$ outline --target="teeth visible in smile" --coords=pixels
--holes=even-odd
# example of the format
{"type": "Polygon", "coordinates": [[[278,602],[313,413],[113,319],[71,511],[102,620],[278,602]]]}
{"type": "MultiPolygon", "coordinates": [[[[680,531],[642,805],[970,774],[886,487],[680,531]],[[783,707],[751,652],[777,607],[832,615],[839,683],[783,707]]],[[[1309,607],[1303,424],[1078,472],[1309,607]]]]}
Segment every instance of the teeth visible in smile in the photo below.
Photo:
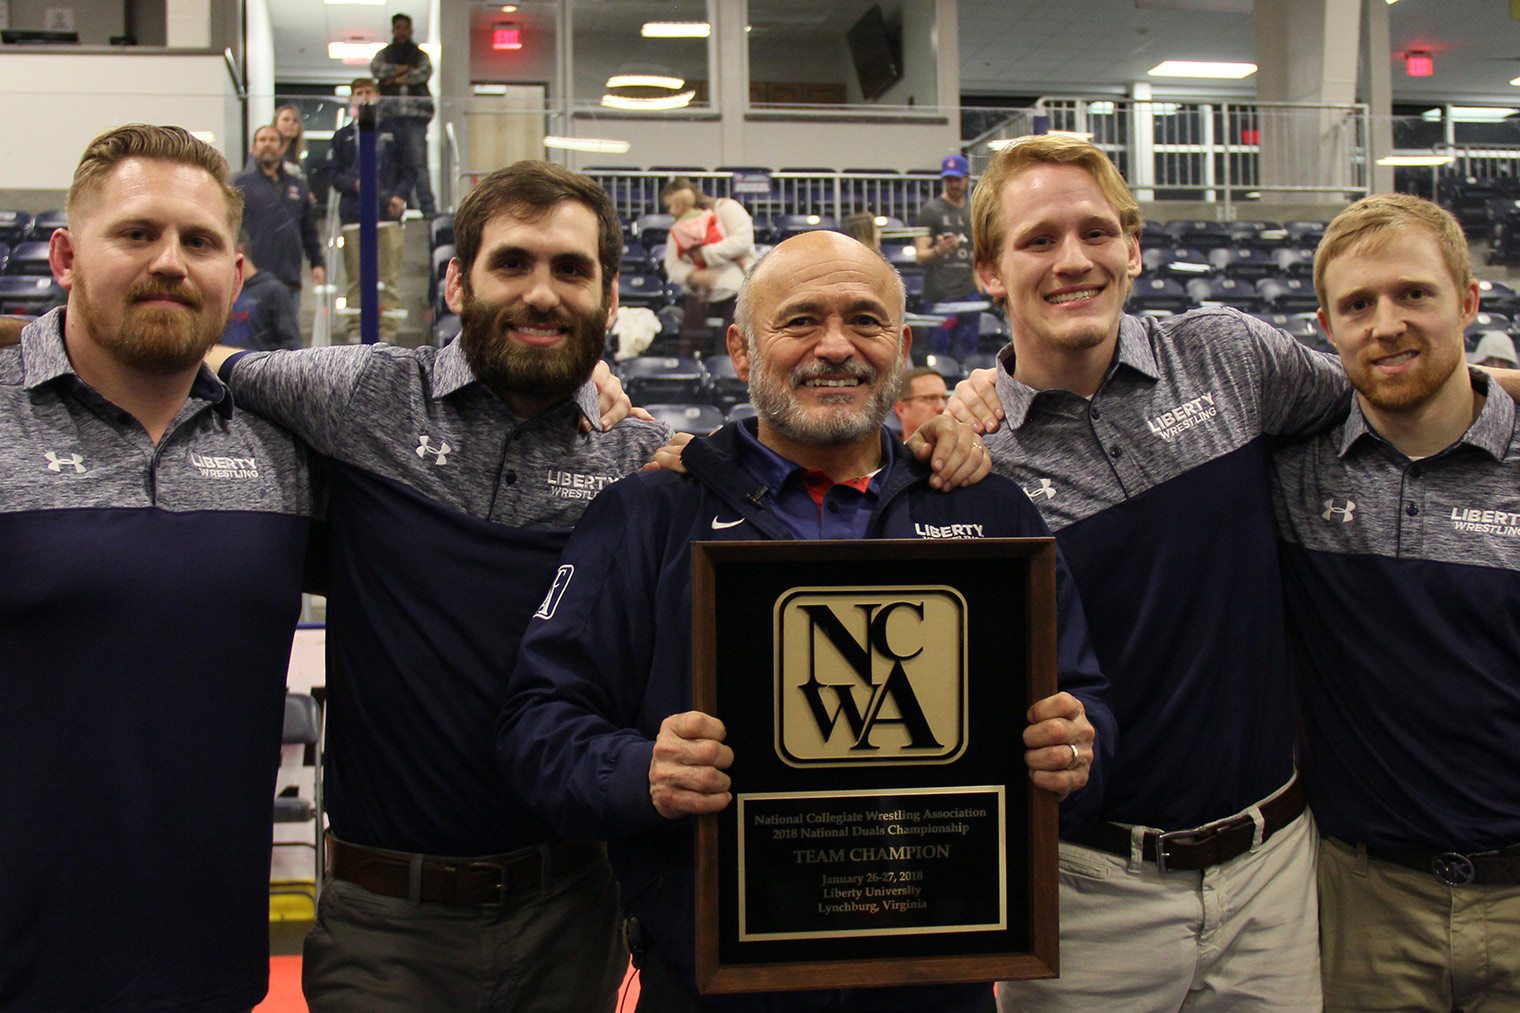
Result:
{"type": "Polygon", "coordinates": [[[1047,297],[1046,301],[1052,303],[1058,304],[1067,302],[1096,297],[1099,291],[1097,288],[1057,294],[1047,297]]]}
{"type": "Polygon", "coordinates": [[[805,386],[814,387],[851,387],[858,386],[860,381],[854,378],[838,379],[829,379],[817,378],[805,381],[805,386]]]}
{"type": "Polygon", "coordinates": [[[1394,366],[1401,365],[1413,358],[1415,353],[1412,351],[1407,351],[1393,356],[1377,360],[1377,365],[1388,366],[1394,366]]]}
{"type": "Polygon", "coordinates": [[[560,329],[556,328],[537,328],[524,326],[520,326],[516,329],[523,333],[536,336],[552,336],[561,333],[560,329]]]}

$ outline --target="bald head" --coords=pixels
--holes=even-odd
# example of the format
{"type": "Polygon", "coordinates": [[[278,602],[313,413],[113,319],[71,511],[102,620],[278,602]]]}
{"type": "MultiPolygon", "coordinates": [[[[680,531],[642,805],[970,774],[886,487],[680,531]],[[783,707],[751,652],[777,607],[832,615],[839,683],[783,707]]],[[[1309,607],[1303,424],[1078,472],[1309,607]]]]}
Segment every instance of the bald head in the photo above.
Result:
{"type": "Polygon", "coordinates": [[[760,440],[800,464],[810,448],[863,447],[871,452],[883,419],[894,403],[911,336],[903,325],[905,294],[897,272],[881,256],[850,237],[826,230],[801,234],[778,245],[752,269],[741,288],[728,344],[737,374],[748,382],[751,398],[758,412],[760,440]]]}
{"type": "Polygon", "coordinates": [[[877,251],[844,234],[828,230],[815,230],[792,236],[776,246],[757,261],[741,285],[735,307],[735,325],[748,342],[753,340],[757,301],[772,298],[765,278],[778,269],[784,272],[796,265],[815,268],[833,265],[854,265],[865,279],[874,279],[880,286],[881,296],[895,312],[895,322],[899,327],[906,311],[906,289],[895,268],[877,251]]]}

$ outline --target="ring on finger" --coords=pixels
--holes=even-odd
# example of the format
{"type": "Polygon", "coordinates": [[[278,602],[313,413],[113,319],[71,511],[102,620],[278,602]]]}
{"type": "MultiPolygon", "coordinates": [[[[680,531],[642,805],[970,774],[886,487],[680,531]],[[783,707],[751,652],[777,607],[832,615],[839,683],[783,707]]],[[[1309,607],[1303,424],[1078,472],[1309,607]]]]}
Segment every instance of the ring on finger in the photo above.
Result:
{"type": "Polygon", "coordinates": [[[1076,770],[1080,762],[1080,752],[1078,746],[1074,743],[1066,743],[1072,754],[1071,761],[1065,769],[1070,770],[1076,770]]]}

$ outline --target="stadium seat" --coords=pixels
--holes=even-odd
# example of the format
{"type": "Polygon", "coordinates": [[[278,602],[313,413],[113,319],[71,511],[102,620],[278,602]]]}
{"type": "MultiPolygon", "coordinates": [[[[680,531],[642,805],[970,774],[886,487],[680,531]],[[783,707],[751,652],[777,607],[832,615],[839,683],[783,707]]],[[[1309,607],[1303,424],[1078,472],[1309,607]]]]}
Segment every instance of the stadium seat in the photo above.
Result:
{"type": "Polygon", "coordinates": [[[1264,312],[1253,315],[1273,326],[1288,333],[1295,338],[1301,340],[1315,336],[1318,332],[1312,316],[1307,318],[1303,314],[1264,312]]]}
{"type": "Polygon", "coordinates": [[[1323,237],[1327,223],[1318,221],[1291,221],[1284,223],[1284,228],[1290,241],[1294,246],[1313,249],[1323,237]]]}
{"type": "Polygon", "coordinates": [[[447,244],[452,245],[454,241],[454,216],[449,214],[441,214],[429,221],[429,240],[430,248],[434,249],[447,244]]]}
{"type": "Polygon", "coordinates": [[[733,362],[729,355],[716,355],[703,360],[707,375],[708,399],[715,405],[726,412],[733,407],[748,400],[748,384],[738,378],[733,362]]]}
{"type": "Polygon", "coordinates": [[[301,798],[294,785],[274,797],[272,824],[312,822],[311,839],[299,841],[273,841],[273,848],[312,849],[313,884],[308,888],[303,883],[271,885],[270,895],[301,895],[310,898],[314,905],[320,893],[324,867],[322,848],[323,831],[322,808],[321,752],[320,747],[322,722],[320,706],[312,695],[301,693],[287,693],[282,733],[282,745],[305,745],[310,749],[314,768],[314,791],[312,799],[301,798]]]}
{"type": "Polygon", "coordinates": [[[1285,247],[1273,251],[1272,258],[1277,266],[1279,274],[1307,278],[1312,277],[1314,253],[1312,249],[1296,247],[1285,247]]]}
{"type": "Polygon", "coordinates": [[[0,276],[0,313],[37,316],[66,301],[66,293],[49,274],[45,277],[33,275],[19,276],[18,275],[0,276]]]}
{"type": "Polygon", "coordinates": [[[1256,284],[1257,291],[1266,301],[1274,313],[1293,313],[1312,312],[1318,309],[1318,299],[1311,280],[1306,278],[1281,276],[1260,279],[1256,284]]]}
{"type": "Polygon", "coordinates": [[[48,257],[49,246],[47,242],[29,241],[16,244],[11,250],[5,269],[6,273],[13,275],[46,276],[51,277],[52,273],[48,257]]]}
{"type": "Polygon", "coordinates": [[[33,240],[46,243],[56,229],[67,227],[67,220],[64,210],[52,210],[39,213],[32,222],[28,237],[33,240]]]}
{"type": "Polygon", "coordinates": [[[24,211],[14,210],[0,210],[0,242],[11,244],[25,240],[32,223],[32,216],[24,211]]]}
{"type": "Polygon", "coordinates": [[[754,417],[757,415],[757,410],[754,405],[748,402],[744,402],[736,405],[729,410],[726,416],[727,421],[731,422],[754,417]]]}
{"type": "Polygon", "coordinates": [[[1479,280],[1480,307],[1483,311],[1503,313],[1513,318],[1520,314],[1520,295],[1510,286],[1502,282],[1479,280]]]}
{"type": "Polygon", "coordinates": [[[1180,312],[1193,306],[1193,301],[1181,283],[1171,278],[1142,278],[1135,281],[1126,306],[1133,312],[1152,310],[1161,310],[1171,312],[1180,312]]]}
{"type": "Polygon", "coordinates": [[[634,221],[633,232],[634,238],[647,249],[651,249],[657,244],[664,243],[675,220],[670,214],[659,213],[641,215],[634,221]]]}
{"type": "Polygon", "coordinates": [[[620,274],[618,282],[618,297],[621,304],[632,306],[641,306],[654,309],[667,304],[669,300],[665,282],[659,275],[651,273],[644,274],[626,273],[620,274]]]}
{"type": "Polygon", "coordinates": [[[1173,237],[1178,245],[1208,249],[1227,245],[1229,241],[1229,233],[1224,223],[1206,220],[1177,220],[1168,223],[1168,231],[1173,237]]]}
{"type": "Polygon", "coordinates": [[[833,216],[813,214],[782,214],[773,219],[772,228],[777,235],[778,241],[803,232],[817,230],[835,230],[837,226],[833,216]]]}
{"type": "Polygon", "coordinates": [[[1201,305],[1217,304],[1229,306],[1248,312],[1254,312],[1264,308],[1266,301],[1253,285],[1240,280],[1226,277],[1214,279],[1194,279],[1186,284],[1187,293],[1201,305]]]}
{"type": "Polygon", "coordinates": [[[440,316],[433,326],[431,334],[433,345],[441,347],[458,335],[461,328],[461,322],[459,317],[450,313],[440,316]]]}
{"type": "Polygon", "coordinates": [[[966,377],[966,369],[959,361],[947,355],[932,353],[928,353],[922,356],[922,365],[935,370],[943,377],[948,387],[952,387],[966,377]]]}
{"type": "Polygon", "coordinates": [[[1279,269],[1267,251],[1260,248],[1249,246],[1231,246],[1211,249],[1207,255],[1210,263],[1223,276],[1251,282],[1276,275],[1279,269]]]}
{"type": "Polygon", "coordinates": [[[677,432],[705,435],[722,426],[725,421],[724,413],[714,405],[694,403],[656,403],[642,405],[657,421],[664,422],[677,432]]]}
{"type": "Polygon", "coordinates": [[[706,391],[706,376],[700,362],[696,358],[676,356],[640,356],[623,361],[618,367],[618,374],[630,399],[636,404],[646,405],[650,403],[687,403],[701,401],[706,391]]]}
{"type": "Polygon", "coordinates": [[[997,353],[976,352],[963,356],[960,364],[967,374],[977,369],[995,368],[997,364],[997,353]]]}

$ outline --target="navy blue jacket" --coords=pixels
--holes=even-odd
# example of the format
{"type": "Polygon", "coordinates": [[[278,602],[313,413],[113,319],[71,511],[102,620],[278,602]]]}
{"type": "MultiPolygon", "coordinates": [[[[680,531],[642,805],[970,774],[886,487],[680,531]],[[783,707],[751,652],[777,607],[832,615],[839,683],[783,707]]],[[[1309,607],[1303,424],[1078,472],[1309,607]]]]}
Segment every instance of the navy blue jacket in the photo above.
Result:
{"type": "MultiPolygon", "coordinates": [[[[693,964],[693,820],[664,820],[651,805],[648,778],[654,739],[664,717],[692,709],[690,543],[694,540],[787,539],[787,527],[769,506],[768,490],[736,459],[737,427],[754,421],[736,423],[689,445],[682,456],[689,476],[660,472],[634,475],[606,489],[590,506],[568,543],[557,582],[526,633],[498,731],[498,753],[504,772],[536,810],[565,835],[605,839],[628,905],[644,927],[654,952],[691,978],[693,964]],[[744,523],[714,527],[713,518],[743,518],[744,523]]],[[[870,538],[918,538],[917,526],[980,525],[983,537],[1038,537],[1050,534],[1034,506],[1013,483],[995,476],[947,495],[929,487],[929,470],[912,458],[897,439],[882,441],[894,458],[868,527],[870,538]]],[[[1073,833],[1095,820],[1116,738],[1104,680],[1092,651],[1075,587],[1062,562],[1058,564],[1058,664],[1060,687],[1081,699],[1098,734],[1091,781],[1062,805],[1062,832],[1073,833]]],[[[1011,735],[1024,723],[1010,720],[1011,735]]]]}
{"type": "MultiPolygon", "coordinates": [[[[339,211],[342,224],[356,224],[359,219],[359,178],[358,129],[356,121],[351,121],[333,134],[324,169],[333,189],[340,195],[339,211]]],[[[413,172],[397,142],[396,136],[382,119],[377,127],[376,152],[378,184],[376,192],[380,220],[398,220],[388,207],[391,196],[400,196],[404,199],[414,186],[413,172]]]]}

